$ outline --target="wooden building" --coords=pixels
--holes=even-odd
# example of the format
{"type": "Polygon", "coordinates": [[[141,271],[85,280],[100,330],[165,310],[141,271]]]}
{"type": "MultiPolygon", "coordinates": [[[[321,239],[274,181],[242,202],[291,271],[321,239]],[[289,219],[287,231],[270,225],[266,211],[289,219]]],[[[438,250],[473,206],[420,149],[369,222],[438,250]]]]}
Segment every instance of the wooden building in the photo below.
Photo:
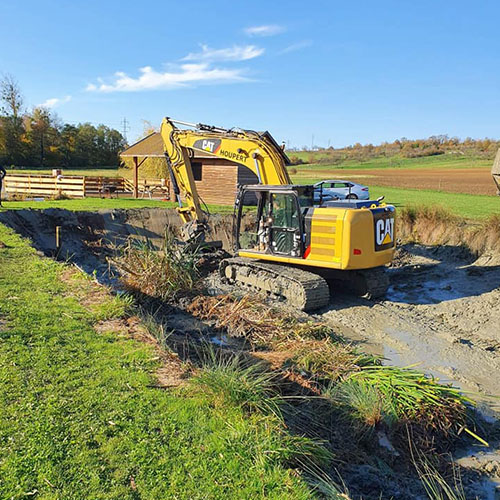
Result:
{"type": "MultiPolygon", "coordinates": [[[[208,204],[233,205],[236,197],[238,186],[244,184],[255,184],[259,182],[257,176],[245,166],[194,150],[191,163],[198,193],[201,199],[208,204]]],[[[120,153],[122,159],[133,158],[134,178],[134,195],[138,198],[139,182],[139,172],[141,164],[148,158],[164,159],[163,142],[160,133],[153,133],[129,147],[120,153]]],[[[174,199],[172,191],[169,198],[174,199]]]]}

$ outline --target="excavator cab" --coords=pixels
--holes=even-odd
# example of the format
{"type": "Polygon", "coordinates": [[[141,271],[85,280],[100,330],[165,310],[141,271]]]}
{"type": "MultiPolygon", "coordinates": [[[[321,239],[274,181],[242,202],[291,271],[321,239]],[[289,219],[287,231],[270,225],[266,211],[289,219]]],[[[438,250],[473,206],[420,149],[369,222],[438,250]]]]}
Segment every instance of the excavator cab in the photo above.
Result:
{"type": "Polygon", "coordinates": [[[239,250],[301,258],[305,252],[304,214],[307,209],[313,206],[314,198],[314,189],[310,186],[273,186],[249,185],[240,187],[236,202],[235,251],[239,250]]]}

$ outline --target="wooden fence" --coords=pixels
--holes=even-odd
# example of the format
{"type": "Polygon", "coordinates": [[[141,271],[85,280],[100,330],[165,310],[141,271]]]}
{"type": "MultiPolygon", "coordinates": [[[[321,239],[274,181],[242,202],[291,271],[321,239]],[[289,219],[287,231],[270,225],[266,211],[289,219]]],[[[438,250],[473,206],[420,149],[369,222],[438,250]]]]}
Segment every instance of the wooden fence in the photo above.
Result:
{"type": "Polygon", "coordinates": [[[19,174],[9,174],[4,178],[5,191],[9,197],[12,195],[17,195],[35,197],[45,197],[66,196],[72,198],[82,198],[85,196],[84,183],[84,176],[58,177],[43,175],[19,174]]]}
{"type": "MultiPolygon", "coordinates": [[[[47,198],[52,197],[80,198],[102,196],[112,196],[133,197],[134,187],[131,180],[121,177],[72,176],[61,176],[22,174],[8,174],[4,180],[4,189],[9,198],[14,196],[47,198]]],[[[159,179],[139,179],[139,197],[144,197],[160,199],[170,198],[170,182],[159,179]]]]}

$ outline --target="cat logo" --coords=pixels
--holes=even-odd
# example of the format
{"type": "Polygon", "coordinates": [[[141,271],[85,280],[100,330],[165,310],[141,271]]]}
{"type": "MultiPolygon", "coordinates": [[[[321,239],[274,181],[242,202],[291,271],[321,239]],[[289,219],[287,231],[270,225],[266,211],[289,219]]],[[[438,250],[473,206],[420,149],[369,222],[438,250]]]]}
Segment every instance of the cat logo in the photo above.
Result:
{"type": "Polygon", "coordinates": [[[198,139],[193,145],[193,147],[207,152],[215,154],[217,153],[219,149],[221,144],[221,140],[219,139],[215,139],[211,140],[207,139],[198,139]]]}
{"type": "Polygon", "coordinates": [[[208,152],[213,152],[215,146],[215,142],[207,140],[203,140],[202,145],[202,149],[208,152]]]}
{"type": "Polygon", "coordinates": [[[374,219],[375,227],[375,251],[384,250],[390,248],[394,246],[394,218],[392,212],[387,213],[386,212],[375,215],[374,219]]]}

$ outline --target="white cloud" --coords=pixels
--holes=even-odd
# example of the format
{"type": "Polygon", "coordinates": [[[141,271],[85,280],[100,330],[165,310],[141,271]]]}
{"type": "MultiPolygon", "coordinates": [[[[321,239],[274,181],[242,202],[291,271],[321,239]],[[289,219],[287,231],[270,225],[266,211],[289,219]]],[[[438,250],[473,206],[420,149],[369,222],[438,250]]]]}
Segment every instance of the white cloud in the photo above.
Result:
{"type": "Polygon", "coordinates": [[[293,52],[312,46],[312,41],[308,40],[303,40],[305,41],[298,42],[290,45],[279,52],[279,54],[285,54],[293,52]]]}
{"type": "Polygon", "coordinates": [[[62,98],[52,98],[48,99],[40,105],[40,107],[49,108],[53,108],[61,105],[68,102],[72,99],[72,95],[68,95],[62,98]]]}
{"type": "Polygon", "coordinates": [[[148,66],[139,69],[140,75],[135,78],[129,76],[123,72],[119,72],[115,73],[115,79],[110,83],[105,83],[102,79],[98,79],[99,84],[89,83],[86,88],[87,91],[112,92],[119,91],[133,91],[167,89],[166,90],[182,87],[191,84],[226,83],[233,83],[237,82],[248,81],[248,78],[244,77],[242,69],[229,69],[212,67],[207,63],[201,63],[197,64],[184,64],[170,71],[160,72],[148,66]]]}
{"type": "Polygon", "coordinates": [[[194,53],[190,53],[181,60],[190,61],[242,61],[255,58],[263,54],[265,49],[257,47],[254,45],[249,45],[243,46],[233,45],[232,47],[220,49],[213,49],[205,45],[201,45],[201,52],[194,53]]]}
{"type": "Polygon", "coordinates": [[[249,27],[244,30],[247,35],[252,36],[259,36],[263,37],[276,35],[285,32],[285,27],[278,25],[260,25],[256,26],[249,27]]]}

